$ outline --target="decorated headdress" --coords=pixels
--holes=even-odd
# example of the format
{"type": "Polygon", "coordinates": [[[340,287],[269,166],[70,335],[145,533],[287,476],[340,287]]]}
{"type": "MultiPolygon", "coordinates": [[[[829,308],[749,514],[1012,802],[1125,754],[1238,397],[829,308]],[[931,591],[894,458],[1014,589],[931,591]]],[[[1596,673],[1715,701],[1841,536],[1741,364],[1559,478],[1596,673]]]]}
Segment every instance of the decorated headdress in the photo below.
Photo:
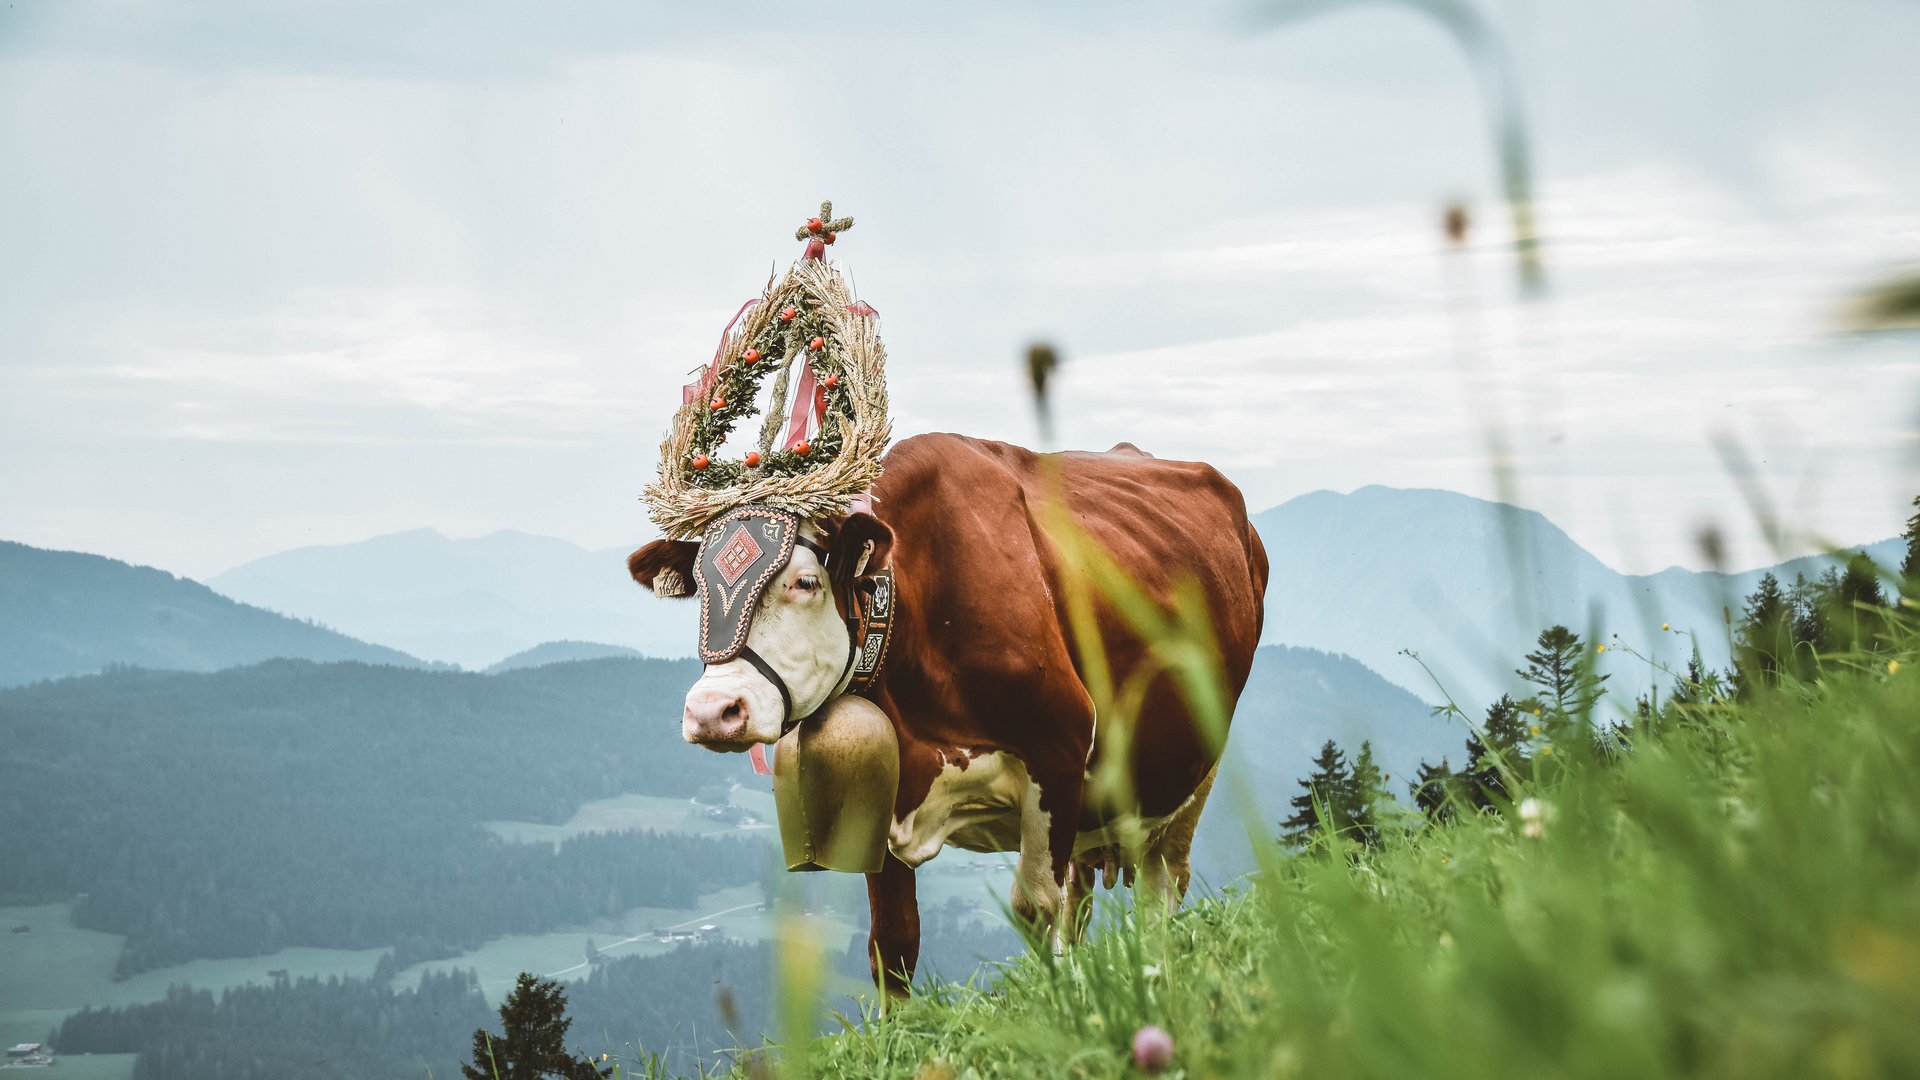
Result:
{"type": "Polygon", "coordinates": [[[697,536],[720,515],[748,505],[790,512],[803,522],[846,512],[851,501],[874,486],[891,430],[884,372],[885,356],[873,307],[853,297],[838,270],[825,260],[825,249],[854,224],[851,218],[834,218],[830,201],[795,232],[806,244],[801,258],[759,298],[746,303],[726,330],[714,357],[685,388],[662,449],[657,478],[644,492],[651,519],[673,540],[697,536]],[[776,380],[755,446],[736,458],[723,458],[720,450],[740,420],[758,414],[757,397],[769,374],[776,380]]]}

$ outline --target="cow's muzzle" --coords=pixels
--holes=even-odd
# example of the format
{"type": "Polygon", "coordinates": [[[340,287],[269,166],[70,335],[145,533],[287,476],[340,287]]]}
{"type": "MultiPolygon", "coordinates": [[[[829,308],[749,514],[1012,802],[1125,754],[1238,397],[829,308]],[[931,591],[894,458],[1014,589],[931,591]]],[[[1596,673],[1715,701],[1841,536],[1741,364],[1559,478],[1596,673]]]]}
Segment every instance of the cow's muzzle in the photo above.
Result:
{"type": "Polygon", "coordinates": [[[718,750],[744,751],[755,741],[748,735],[752,713],[748,697],[727,686],[696,686],[688,692],[684,703],[682,723],[684,741],[718,750]]]}

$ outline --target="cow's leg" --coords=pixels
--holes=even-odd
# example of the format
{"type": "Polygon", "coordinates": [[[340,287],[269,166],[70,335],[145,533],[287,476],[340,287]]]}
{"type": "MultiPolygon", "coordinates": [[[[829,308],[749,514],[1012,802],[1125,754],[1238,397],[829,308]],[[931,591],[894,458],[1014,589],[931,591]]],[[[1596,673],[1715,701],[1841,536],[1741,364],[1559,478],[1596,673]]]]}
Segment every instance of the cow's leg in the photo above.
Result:
{"type": "Polygon", "coordinates": [[[909,993],[920,946],[920,930],[914,868],[889,855],[885,858],[881,872],[866,874],[870,906],[871,927],[868,948],[870,970],[877,985],[889,996],[903,996],[909,993]]]}
{"type": "Polygon", "coordinates": [[[1190,856],[1192,840],[1218,770],[1217,762],[1201,782],[1190,799],[1149,838],[1140,871],[1141,889],[1136,891],[1136,901],[1152,896],[1168,910],[1176,909],[1187,892],[1191,877],[1190,856]]]}
{"type": "Polygon", "coordinates": [[[1036,933],[1044,933],[1057,952],[1064,945],[1066,889],[1079,816],[1079,787],[1061,780],[1050,789],[1032,780],[1027,785],[1020,818],[1021,844],[1011,903],[1016,916],[1036,933]],[[1063,792],[1060,798],[1049,797],[1051,791],[1063,792]]]}

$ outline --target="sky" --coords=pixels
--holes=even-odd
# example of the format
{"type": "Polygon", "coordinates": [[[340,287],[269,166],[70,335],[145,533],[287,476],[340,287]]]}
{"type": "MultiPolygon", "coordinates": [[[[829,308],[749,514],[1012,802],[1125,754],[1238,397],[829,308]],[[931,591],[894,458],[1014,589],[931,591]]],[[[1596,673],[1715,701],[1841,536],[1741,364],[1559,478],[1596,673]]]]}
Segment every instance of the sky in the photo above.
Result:
{"type": "Polygon", "coordinates": [[[798,252],[791,230],[827,196],[858,221],[833,254],[883,320],[897,435],[945,429],[1041,446],[1020,360],[1035,339],[1062,351],[1051,448],[1135,443],[1160,456],[1210,460],[1238,482],[1256,510],[1310,491],[1382,484],[1506,496],[1545,513],[1610,565],[1631,572],[1707,564],[1696,537],[1716,526],[1736,567],[1774,561],[1731,462],[1793,530],[1789,549],[1895,535],[1920,489],[1920,339],[1847,333],[1839,314],[1853,292],[1920,261],[1920,5],[1907,0],[1723,3],[1622,0],[1481,3],[1512,55],[1535,174],[1547,289],[1520,295],[1482,89],[1452,38],[1415,4],[1331,4],[1314,15],[1261,3],[851,4],[138,4],[11,0],[0,22],[0,538],[106,554],[202,578],[271,552],[428,526],[459,537],[515,528],[606,549],[653,536],[638,498],[682,383],[737,307],[798,252]],[[1459,200],[1474,222],[1463,247],[1443,242],[1441,212],[1459,200]]]}

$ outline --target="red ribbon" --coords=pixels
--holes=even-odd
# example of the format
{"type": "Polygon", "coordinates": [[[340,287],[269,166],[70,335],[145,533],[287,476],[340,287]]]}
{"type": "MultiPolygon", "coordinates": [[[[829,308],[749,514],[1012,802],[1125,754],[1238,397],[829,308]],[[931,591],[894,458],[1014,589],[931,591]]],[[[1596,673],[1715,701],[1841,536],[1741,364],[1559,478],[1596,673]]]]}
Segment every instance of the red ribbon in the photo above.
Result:
{"type": "Polygon", "coordinates": [[[727,352],[732,330],[748,309],[761,302],[761,298],[754,298],[743,303],[735,315],[724,328],[712,362],[701,370],[700,378],[683,386],[683,405],[698,402],[705,403],[711,400],[710,395],[718,369],[727,352]]]}
{"type": "Polygon", "coordinates": [[[752,764],[753,772],[757,775],[771,775],[771,769],[768,763],[764,743],[754,743],[750,749],[749,754],[752,764]]]}

